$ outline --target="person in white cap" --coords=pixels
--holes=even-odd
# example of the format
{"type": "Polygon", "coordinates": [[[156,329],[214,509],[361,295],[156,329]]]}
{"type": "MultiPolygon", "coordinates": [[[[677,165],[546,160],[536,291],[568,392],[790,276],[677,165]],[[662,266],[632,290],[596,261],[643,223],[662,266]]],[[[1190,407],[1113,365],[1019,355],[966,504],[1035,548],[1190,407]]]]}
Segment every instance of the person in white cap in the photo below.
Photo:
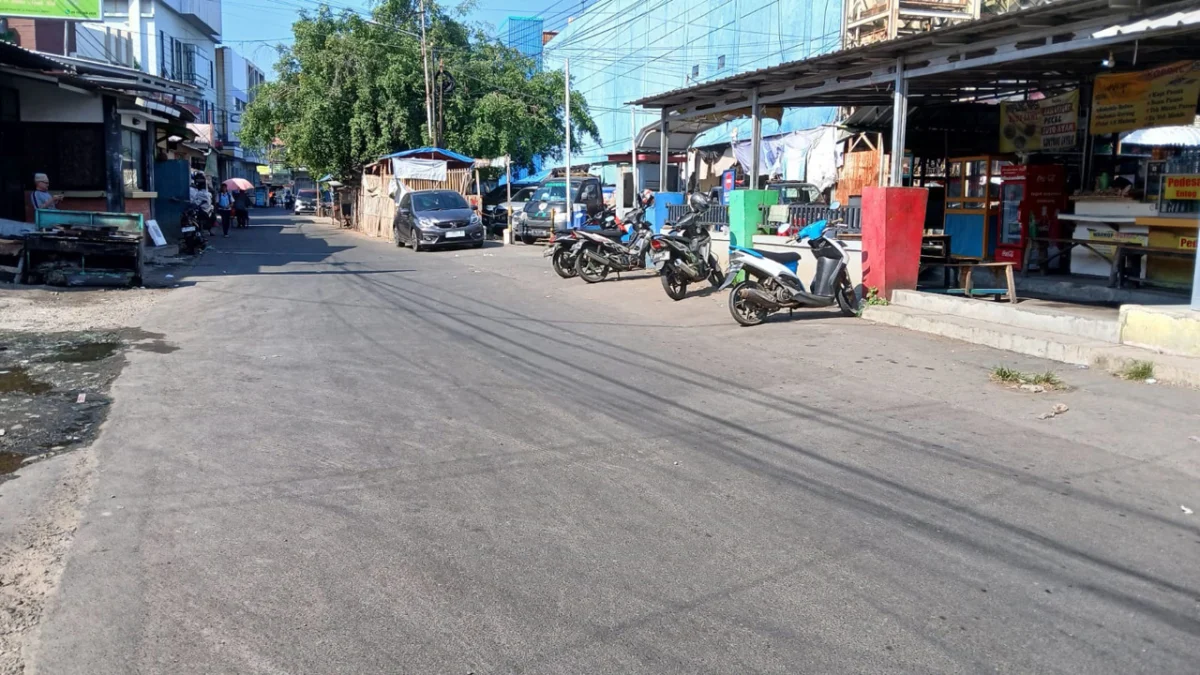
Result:
{"type": "Polygon", "coordinates": [[[62,196],[58,196],[52,195],[49,191],[49,179],[46,173],[38,173],[34,175],[35,189],[31,196],[32,203],[35,209],[58,209],[57,204],[62,200],[62,196]]]}

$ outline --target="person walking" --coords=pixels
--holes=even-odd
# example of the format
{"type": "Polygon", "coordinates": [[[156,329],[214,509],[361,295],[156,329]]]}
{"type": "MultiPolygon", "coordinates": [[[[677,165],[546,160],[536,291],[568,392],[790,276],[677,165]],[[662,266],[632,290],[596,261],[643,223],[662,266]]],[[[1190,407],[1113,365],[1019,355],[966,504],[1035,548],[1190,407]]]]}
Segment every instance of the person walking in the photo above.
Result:
{"type": "Polygon", "coordinates": [[[250,205],[250,198],[249,191],[245,190],[238,190],[234,196],[234,211],[236,218],[236,224],[238,228],[248,228],[248,212],[250,205]]]}
{"type": "Polygon", "coordinates": [[[230,194],[226,185],[221,183],[217,199],[217,210],[221,219],[223,233],[224,237],[228,238],[231,223],[233,203],[232,195],[230,194]]]}

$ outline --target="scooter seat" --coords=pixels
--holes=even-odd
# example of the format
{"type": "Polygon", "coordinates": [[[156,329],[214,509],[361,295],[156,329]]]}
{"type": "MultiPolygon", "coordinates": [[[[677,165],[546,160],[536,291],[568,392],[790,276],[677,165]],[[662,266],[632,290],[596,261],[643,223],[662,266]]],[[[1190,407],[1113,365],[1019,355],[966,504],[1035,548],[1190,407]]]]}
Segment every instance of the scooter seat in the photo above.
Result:
{"type": "Polygon", "coordinates": [[[798,253],[783,253],[757,250],[754,251],[764,258],[785,265],[799,261],[802,256],[798,253]]]}

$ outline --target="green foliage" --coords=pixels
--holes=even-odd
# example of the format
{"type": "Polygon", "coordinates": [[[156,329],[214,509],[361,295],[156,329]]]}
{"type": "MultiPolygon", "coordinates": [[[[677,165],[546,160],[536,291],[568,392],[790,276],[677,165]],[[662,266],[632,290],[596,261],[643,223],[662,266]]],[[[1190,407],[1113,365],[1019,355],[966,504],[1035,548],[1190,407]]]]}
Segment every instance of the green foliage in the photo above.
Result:
{"type": "Polygon", "coordinates": [[[1013,386],[1028,385],[1041,386],[1046,390],[1067,389],[1066,385],[1055,373],[1048,371],[1041,373],[1028,374],[1005,366],[998,366],[992,369],[990,377],[993,381],[1013,386]]]}
{"type": "Polygon", "coordinates": [[[872,306],[886,306],[890,304],[887,298],[879,295],[878,289],[875,287],[868,287],[864,301],[865,305],[872,306]]]}
{"type": "Polygon", "coordinates": [[[1155,367],[1153,362],[1149,361],[1132,360],[1125,364],[1119,372],[1120,377],[1127,380],[1140,380],[1142,381],[1154,378],[1155,367]]]}
{"type": "MultiPolygon", "coordinates": [[[[350,11],[336,12],[326,5],[302,14],[293,25],[294,44],[280,48],[276,81],[262,85],[243,117],[242,142],[263,150],[278,140],[286,147],[286,163],[307,167],[311,173],[353,179],[362,167],[395,150],[427,145],[430,137],[426,123],[425,90],[419,35],[421,28],[415,0],[384,0],[373,7],[371,22],[350,11]]],[[[434,3],[427,3],[427,34],[438,60],[456,82],[455,90],[444,97],[440,146],[474,157],[493,157],[510,154],[517,165],[529,165],[535,155],[557,156],[564,141],[563,76],[561,72],[532,73],[532,61],[454,19],[434,3]]],[[[586,135],[598,141],[598,132],[583,96],[575,93],[571,96],[572,143],[586,135]]],[[[431,59],[431,72],[436,72],[438,62],[431,59]]]]}

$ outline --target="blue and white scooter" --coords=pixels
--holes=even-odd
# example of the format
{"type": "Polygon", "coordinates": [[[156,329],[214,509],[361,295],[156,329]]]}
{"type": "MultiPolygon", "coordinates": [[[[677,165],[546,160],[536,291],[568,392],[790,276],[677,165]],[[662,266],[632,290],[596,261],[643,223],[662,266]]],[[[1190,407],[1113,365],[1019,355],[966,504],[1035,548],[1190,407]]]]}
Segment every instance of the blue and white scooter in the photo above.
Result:
{"type": "MultiPolygon", "coordinates": [[[[727,304],[733,317],[742,326],[759,325],[770,314],[783,309],[819,308],[837,305],[843,314],[854,317],[859,310],[859,300],[847,270],[847,256],[844,244],[833,236],[832,226],[841,221],[820,220],[805,227],[796,234],[795,241],[808,240],[817,264],[816,273],[808,289],[797,275],[797,264],[801,257],[800,253],[778,253],[731,245],[729,269],[720,290],[729,287],[741,272],[745,271],[745,278],[732,286],[727,304]]],[[[835,211],[841,206],[835,201],[830,208],[835,211]]]]}

